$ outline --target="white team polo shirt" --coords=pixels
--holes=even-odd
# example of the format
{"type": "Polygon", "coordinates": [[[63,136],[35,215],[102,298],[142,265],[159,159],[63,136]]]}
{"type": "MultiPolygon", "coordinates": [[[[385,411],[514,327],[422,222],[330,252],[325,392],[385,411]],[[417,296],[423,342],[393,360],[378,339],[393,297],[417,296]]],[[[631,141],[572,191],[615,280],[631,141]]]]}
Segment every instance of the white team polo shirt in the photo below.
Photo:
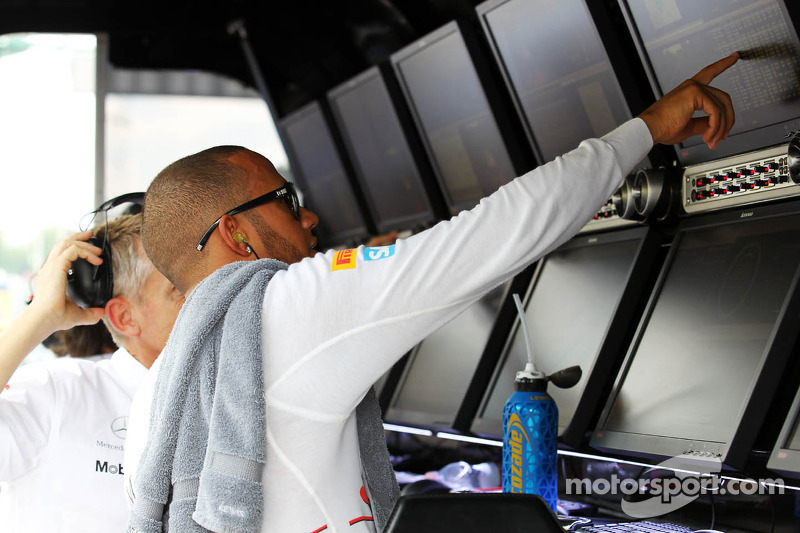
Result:
{"type": "MultiPolygon", "coordinates": [[[[264,498],[262,531],[286,533],[372,533],[376,530],[366,492],[362,490],[361,459],[354,410],[372,384],[416,344],[491,290],[573,236],[593,215],[652,146],[652,139],[643,120],[633,119],[600,140],[585,141],[577,149],[507,184],[473,209],[389,247],[334,251],[305,259],[274,275],[264,295],[261,330],[266,411],[266,460],[262,475],[264,498]]],[[[128,463],[137,462],[144,451],[156,374],[149,375],[132,407],[128,463]]],[[[168,343],[163,357],[180,357],[185,355],[172,351],[168,343]]],[[[128,486],[134,486],[134,467],[130,467],[128,486]]],[[[179,328],[172,331],[172,338],[183,333],[179,328]]]]}
{"type": "Polygon", "coordinates": [[[128,416],[133,395],[148,370],[122,348],[109,358],[98,362],[66,358],[26,366],[17,370],[0,396],[0,529],[6,533],[57,532],[123,532],[127,521],[128,512],[123,490],[124,467],[123,462],[128,416]]]}

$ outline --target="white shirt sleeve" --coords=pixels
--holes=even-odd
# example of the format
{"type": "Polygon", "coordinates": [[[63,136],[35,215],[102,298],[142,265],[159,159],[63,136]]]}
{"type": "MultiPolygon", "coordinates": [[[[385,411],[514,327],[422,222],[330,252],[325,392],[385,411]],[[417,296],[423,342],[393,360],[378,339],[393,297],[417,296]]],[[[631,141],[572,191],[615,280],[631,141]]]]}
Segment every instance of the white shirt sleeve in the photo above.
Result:
{"type": "Polygon", "coordinates": [[[265,294],[262,329],[267,400],[274,404],[314,412],[319,416],[347,417],[372,383],[408,350],[498,284],[515,275],[533,261],[551,251],[579,231],[620,184],[622,179],[653,145],[645,122],[635,118],[601,139],[585,140],[577,149],[512,181],[475,207],[391,247],[322,254],[304,260],[275,275],[265,294]]]}
{"type": "Polygon", "coordinates": [[[12,481],[36,468],[42,460],[46,452],[54,423],[60,418],[61,405],[48,364],[39,363],[19,368],[9,381],[8,386],[0,395],[0,481],[12,481]]]}

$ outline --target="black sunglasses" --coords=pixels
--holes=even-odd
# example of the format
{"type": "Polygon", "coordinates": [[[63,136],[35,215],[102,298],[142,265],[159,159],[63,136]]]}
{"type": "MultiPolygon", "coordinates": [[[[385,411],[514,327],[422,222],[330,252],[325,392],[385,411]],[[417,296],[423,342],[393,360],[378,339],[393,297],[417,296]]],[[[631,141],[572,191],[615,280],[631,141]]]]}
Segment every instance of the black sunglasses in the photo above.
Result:
{"type": "Polygon", "coordinates": [[[228,215],[232,216],[275,200],[281,200],[287,205],[296,219],[300,221],[300,203],[293,184],[288,182],[283,186],[242,204],[228,211],[217,219],[206,231],[198,242],[196,249],[201,252],[211,235],[218,226],[223,216],[228,215]]]}

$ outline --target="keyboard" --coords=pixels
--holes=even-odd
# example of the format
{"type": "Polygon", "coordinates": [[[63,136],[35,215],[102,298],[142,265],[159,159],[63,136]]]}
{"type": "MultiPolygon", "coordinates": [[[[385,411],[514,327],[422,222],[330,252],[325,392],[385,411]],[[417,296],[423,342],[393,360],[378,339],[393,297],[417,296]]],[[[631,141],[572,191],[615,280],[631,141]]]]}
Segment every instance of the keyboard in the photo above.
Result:
{"type": "Polygon", "coordinates": [[[635,521],[637,522],[613,523],[607,524],[586,526],[580,527],[577,531],[584,533],[690,533],[695,530],[692,528],[672,523],[662,523],[647,521],[635,521]]]}

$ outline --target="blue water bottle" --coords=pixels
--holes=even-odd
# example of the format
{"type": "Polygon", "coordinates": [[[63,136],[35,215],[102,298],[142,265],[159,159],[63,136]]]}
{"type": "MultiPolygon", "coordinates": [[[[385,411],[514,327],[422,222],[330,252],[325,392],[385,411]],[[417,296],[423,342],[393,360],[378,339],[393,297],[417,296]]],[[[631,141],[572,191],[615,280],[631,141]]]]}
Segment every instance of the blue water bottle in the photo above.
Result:
{"type": "Polygon", "coordinates": [[[505,406],[503,416],[503,475],[502,484],[504,492],[536,494],[543,498],[555,513],[558,493],[557,467],[558,408],[552,397],[546,392],[547,380],[543,373],[533,372],[527,369],[518,373],[515,382],[516,392],[511,395],[505,406]]]}
{"type": "Polygon", "coordinates": [[[512,394],[505,405],[503,415],[503,441],[502,484],[503,492],[537,494],[556,512],[558,493],[557,445],[558,431],[558,410],[555,402],[546,390],[549,381],[562,388],[574,386],[581,378],[581,368],[576,366],[559,371],[548,377],[535,369],[528,329],[523,308],[518,295],[513,294],[520,315],[522,331],[524,335],[528,352],[528,362],[524,370],[516,373],[515,386],[516,392],[512,394]]]}

